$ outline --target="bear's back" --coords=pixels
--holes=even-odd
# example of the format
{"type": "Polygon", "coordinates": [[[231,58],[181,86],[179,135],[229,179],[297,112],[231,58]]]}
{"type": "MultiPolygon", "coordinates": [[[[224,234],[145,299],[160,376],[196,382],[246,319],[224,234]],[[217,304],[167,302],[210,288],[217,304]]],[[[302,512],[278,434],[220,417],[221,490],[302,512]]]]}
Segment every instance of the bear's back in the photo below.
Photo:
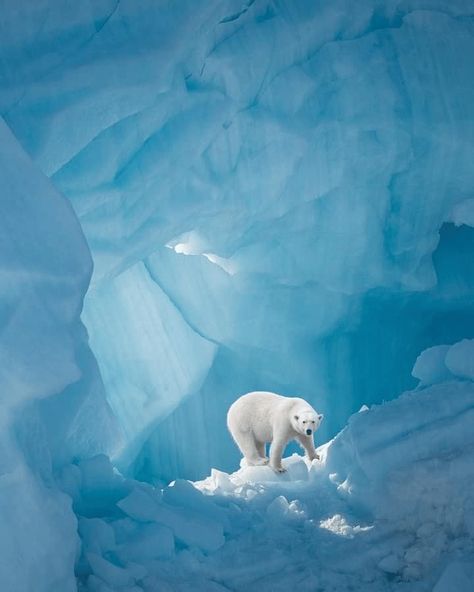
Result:
{"type": "Polygon", "coordinates": [[[227,421],[230,428],[234,426],[243,431],[252,430],[259,426],[263,426],[272,425],[275,413],[281,414],[283,409],[293,404],[294,399],[266,391],[255,391],[243,395],[233,403],[229,409],[227,417],[227,421]]]}

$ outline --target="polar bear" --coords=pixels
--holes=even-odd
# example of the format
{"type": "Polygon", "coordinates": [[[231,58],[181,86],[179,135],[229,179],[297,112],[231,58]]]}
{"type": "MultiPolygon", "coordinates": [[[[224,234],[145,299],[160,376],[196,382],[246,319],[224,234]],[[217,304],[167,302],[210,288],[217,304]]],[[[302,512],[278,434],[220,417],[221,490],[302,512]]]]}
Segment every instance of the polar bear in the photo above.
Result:
{"type": "Polygon", "coordinates": [[[243,395],[232,404],[227,415],[227,426],[232,436],[247,462],[248,465],[263,465],[269,463],[270,467],[277,472],[284,472],[281,462],[284,448],[291,439],[296,439],[306,451],[310,460],[319,459],[314,447],[313,434],[318,428],[324,416],[315,411],[304,399],[285,397],[271,392],[257,391],[243,395]],[[265,447],[266,442],[271,442],[270,459],[266,458],[265,447]]]}

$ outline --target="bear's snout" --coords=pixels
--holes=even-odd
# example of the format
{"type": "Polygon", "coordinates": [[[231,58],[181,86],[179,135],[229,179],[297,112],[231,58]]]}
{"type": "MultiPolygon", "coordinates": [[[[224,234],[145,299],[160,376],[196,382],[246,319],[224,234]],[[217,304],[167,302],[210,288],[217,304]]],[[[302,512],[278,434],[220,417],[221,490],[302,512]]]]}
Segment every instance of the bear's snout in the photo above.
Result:
{"type": "Polygon", "coordinates": [[[311,429],[307,429],[306,432],[307,435],[311,435],[312,434],[312,430],[311,429]]]}

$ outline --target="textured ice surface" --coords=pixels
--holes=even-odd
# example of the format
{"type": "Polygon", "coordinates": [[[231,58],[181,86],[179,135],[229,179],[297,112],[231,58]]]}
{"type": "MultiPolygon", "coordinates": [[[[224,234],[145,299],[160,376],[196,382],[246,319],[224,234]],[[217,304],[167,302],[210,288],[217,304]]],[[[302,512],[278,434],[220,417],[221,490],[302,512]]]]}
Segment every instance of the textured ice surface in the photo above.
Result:
{"type": "Polygon", "coordinates": [[[446,592],[451,584],[463,590],[473,573],[472,362],[474,271],[473,195],[474,83],[473,3],[466,0],[376,0],[327,2],[212,0],[204,2],[26,0],[2,6],[0,25],[0,275],[0,383],[2,399],[0,418],[0,582],[11,592],[72,592],[74,562],[80,586],[91,592],[281,590],[397,590],[446,592]],[[266,468],[233,472],[239,458],[225,427],[225,409],[242,392],[261,388],[305,397],[327,416],[318,443],[337,433],[355,409],[391,398],[416,383],[409,373],[420,352],[414,372],[419,390],[351,418],[348,426],[324,449],[324,463],[309,468],[296,456],[287,460],[289,472],[278,479],[266,468]],[[118,462],[125,473],[154,481],[173,477],[210,478],[196,485],[205,495],[181,479],[165,490],[121,476],[106,455],[118,462]],[[79,318],[92,271],[90,253],[76,219],[58,189],[68,197],[83,227],[95,266],[84,314],[95,358],[79,318]]]}
{"type": "Polygon", "coordinates": [[[428,349],[421,353],[416,362],[412,372],[413,376],[420,380],[420,385],[424,385],[438,383],[455,378],[474,380],[474,340],[469,340],[465,339],[451,346],[443,345],[433,347],[428,349]]]}
{"type": "Polygon", "coordinates": [[[2,518],[0,533],[0,575],[2,589],[23,592],[67,592],[75,590],[73,569],[77,547],[76,520],[72,512],[70,499],[55,487],[53,468],[79,457],[112,450],[111,443],[118,443],[118,433],[105,400],[104,391],[95,360],[87,344],[86,332],[79,319],[83,296],[87,288],[91,271],[90,254],[76,218],[69,204],[30,160],[4,122],[0,120],[0,176],[2,187],[0,206],[0,273],[2,289],[0,295],[0,381],[1,401],[0,424],[0,511],[2,518]]]}
{"type": "Polygon", "coordinates": [[[276,2],[234,0],[172,3],[128,0],[73,4],[65,0],[43,0],[2,12],[0,108],[6,121],[37,164],[71,200],[91,247],[95,269],[84,317],[113,408],[125,433],[120,465],[147,477],[204,476],[212,464],[230,469],[238,459],[230,445],[225,444],[224,410],[242,392],[260,388],[306,397],[328,416],[321,436],[331,437],[362,404],[386,400],[415,385],[408,375],[420,350],[474,336],[473,311],[472,215],[474,114],[474,73],[468,56],[474,53],[472,3],[466,0],[276,2]],[[199,454],[176,437],[177,426],[199,439],[199,454]]]}
{"type": "Polygon", "coordinates": [[[90,344],[98,358],[102,360],[102,375],[110,404],[123,429],[125,440],[125,450],[118,460],[126,467],[138,452],[160,417],[165,416],[175,408],[184,394],[192,394],[198,391],[215,354],[216,345],[197,334],[187,323],[143,263],[138,263],[90,295],[84,316],[84,320],[90,328],[90,344]]]}

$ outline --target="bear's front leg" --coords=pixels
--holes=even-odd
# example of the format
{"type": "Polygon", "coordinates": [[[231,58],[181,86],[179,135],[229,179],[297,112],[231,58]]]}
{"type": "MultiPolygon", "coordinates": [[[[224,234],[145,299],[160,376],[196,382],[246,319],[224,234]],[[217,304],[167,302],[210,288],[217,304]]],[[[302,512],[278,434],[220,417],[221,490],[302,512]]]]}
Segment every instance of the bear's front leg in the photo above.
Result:
{"type": "Polygon", "coordinates": [[[299,435],[298,434],[297,438],[300,443],[305,450],[308,457],[310,461],[319,460],[320,458],[315,449],[313,440],[313,436],[299,435]]]}
{"type": "Polygon", "coordinates": [[[270,461],[269,465],[275,472],[282,473],[287,471],[283,468],[281,464],[283,451],[287,441],[280,439],[273,439],[270,449],[270,461]]]}

